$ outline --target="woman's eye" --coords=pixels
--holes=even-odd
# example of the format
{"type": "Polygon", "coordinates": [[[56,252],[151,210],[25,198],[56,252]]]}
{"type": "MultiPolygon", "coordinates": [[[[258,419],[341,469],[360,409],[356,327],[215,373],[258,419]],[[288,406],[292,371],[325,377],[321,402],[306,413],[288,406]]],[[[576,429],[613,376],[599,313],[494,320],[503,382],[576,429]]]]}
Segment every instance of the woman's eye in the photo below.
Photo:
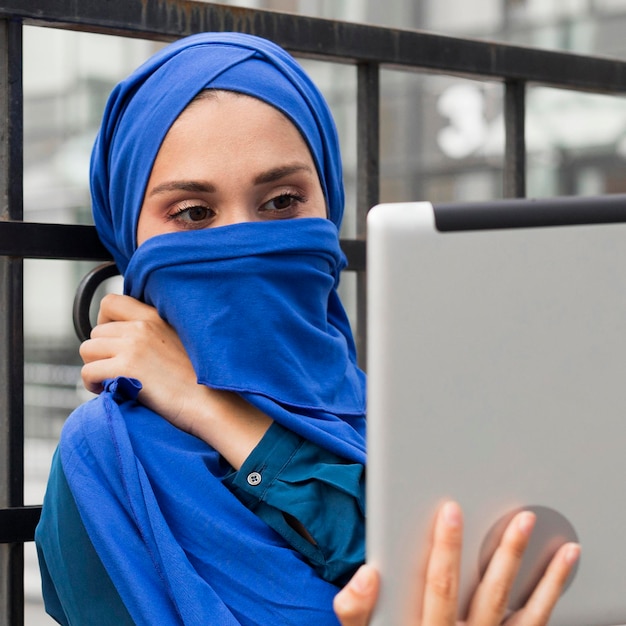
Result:
{"type": "Polygon", "coordinates": [[[209,215],[209,211],[208,207],[200,206],[196,206],[184,210],[190,221],[201,221],[206,219],[209,215]]]}
{"type": "Polygon", "coordinates": [[[262,205],[261,210],[266,211],[285,212],[291,210],[295,211],[305,200],[303,197],[297,194],[286,193],[275,197],[262,205]]]}
{"type": "Polygon", "coordinates": [[[203,222],[210,219],[214,216],[214,212],[208,206],[200,205],[193,205],[191,206],[179,206],[169,217],[169,219],[189,224],[203,222]]]}

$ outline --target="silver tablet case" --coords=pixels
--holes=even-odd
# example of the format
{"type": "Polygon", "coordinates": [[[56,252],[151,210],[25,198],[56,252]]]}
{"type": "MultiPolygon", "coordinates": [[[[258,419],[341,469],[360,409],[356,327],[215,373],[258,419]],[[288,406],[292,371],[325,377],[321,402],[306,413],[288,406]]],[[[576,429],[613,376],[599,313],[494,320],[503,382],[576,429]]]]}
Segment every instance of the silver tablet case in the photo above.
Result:
{"type": "Polygon", "coordinates": [[[514,602],[524,601],[524,585],[532,584],[534,561],[544,559],[563,541],[577,535],[584,550],[577,570],[549,623],[555,626],[596,626],[626,623],[626,502],[624,497],[626,472],[626,224],[578,225],[453,232],[438,232],[429,202],[375,206],[368,221],[368,559],[382,571],[382,593],[373,625],[401,626],[404,599],[415,586],[415,573],[435,509],[442,498],[455,498],[465,510],[465,540],[462,570],[464,604],[479,577],[490,530],[519,507],[537,506],[538,518],[530,557],[523,566],[530,578],[516,587],[514,602]]]}

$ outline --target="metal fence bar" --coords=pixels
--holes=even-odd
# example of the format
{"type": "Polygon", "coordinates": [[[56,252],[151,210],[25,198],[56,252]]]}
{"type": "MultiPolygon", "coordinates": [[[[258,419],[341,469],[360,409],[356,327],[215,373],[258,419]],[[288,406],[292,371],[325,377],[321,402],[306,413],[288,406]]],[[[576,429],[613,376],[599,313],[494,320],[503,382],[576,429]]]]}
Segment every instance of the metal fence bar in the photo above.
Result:
{"type": "Polygon", "coordinates": [[[190,0],[161,0],[149,2],[145,0],[80,0],[59,0],[47,2],[43,11],[41,0],[2,0],[0,14],[24,19],[25,23],[162,40],[170,40],[196,32],[211,30],[233,30],[257,34],[273,40],[292,51],[320,58],[373,63],[503,80],[519,80],[605,93],[626,92],[626,63],[616,60],[475,40],[463,39],[412,30],[404,30],[220,5],[190,0]]]}
{"type": "Polygon", "coordinates": [[[85,225],[69,225],[7,221],[0,223],[0,255],[12,256],[26,258],[79,260],[108,260],[112,257],[105,248],[98,237],[94,227],[85,225]]]}
{"type": "MultiPolygon", "coordinates": [[[[111,256],[99,239],[95,227],[87,225],[77,225],[38,223],[18,221],[0,221],[0,256],[6,256],[37,259],[87,260],[100,261],[110,260],[111,256]]],[[[361,271],[365,269],[365,242],[348,239],[341,239],[341,246],[348,259],[350,271],[361,271]]]]}
{"type": "Polygon", "coordinates": [[[524,197],[526,193],[526,155],[525,132],[525,97],[526,85],[524,81],[514,80],[508,80],[505,84],[504,110],[505,116],[505,149],[503,195],[507,197],[524,197]]]}
{"type": "MultiPolygon", "coordinates": [[[[23,264],[20,258],[0,257],[0,387],[3,391],[0,395],[0,505],[4,507],[17,507],[23,504],[24,405],[23,400],[24,378],[23,313],[23,264]]],[[[0,19],[0,220],[23,219],[23,130],[22,107],[22,28],[20,22],[0,19]]],[[[0,545],[0,623],[22,626],[24,617],[24,600],[23,577],[24,565],[23,544],[15,542],[0,545]]]]}
{"type": "Polygon", "coordinates": [[[366,232],[366,219],[368,210],[379,201],[380,179],[380,80],[379,65],[372,63],[360,63],[357,70],[357,167],[358,171],[356,228],[357,238],[365,240],[366,232]]]}
{"type": "MultiPolygon", "coordinates": [[[[367,214],[370,208],[379,202],[380,182],[380,65],[373,63],[359,63],[357,71],[357,181],[356,238],[365,243],[367,214]]],[[[366,291],[366,275],[364,269],[357,273],[357,318],[355,332],[355,339],[360,367],[365,367],[367,350],[366,335],[367,322],[366,291]]]]}
{"type": "MultiPolygon", "coordinates": [[[[24,506],[0,509],[0,544],[20,543],[26,541],[33,541],[35,529],[40,517],[42,508],[41,506],[24,506]]],[[[3,621],[2,623],[12,623],[3,621]]]]}

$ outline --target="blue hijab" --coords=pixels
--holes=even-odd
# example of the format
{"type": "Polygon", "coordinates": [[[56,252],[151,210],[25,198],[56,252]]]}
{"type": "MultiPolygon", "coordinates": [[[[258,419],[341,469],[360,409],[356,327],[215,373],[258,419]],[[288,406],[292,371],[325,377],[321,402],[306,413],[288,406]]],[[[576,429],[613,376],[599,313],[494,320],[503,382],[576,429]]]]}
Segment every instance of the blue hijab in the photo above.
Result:
{"type": "MultiPolygon", "coordinates": [[[[318,90],[296,62],[284,50],[261,38],[233,33],[211,33],[191,36],[164,48],[112,91],[92,154],[91,177],[94,219],[99,233],[125,278],[125,292],[150,304],[178,331],[202,384],[235,391],[287,428],[352,462],[365,463],[365,389],[363,373],[358,369],[349,322],[336,292],[341,270],[346,266],[338,236],[344,200],[338,140],[330,112],[318,90]],[[200,91],[209,88],[235,91],[261,99],[285,114],[301,132],[312,154],[327,203],[329,219],[312,218],[245,224],[159,235],[136,247],[137,223],[151,169],[160,146],[172,123],[200,91]]],[[[91,541],[136,623],[182,624],[337,624],[330,604],[336,588],[318,578],[302,557],[246,508],[221,483],[228,469],[215,449],[175,428],[136,401],[137,389],[129,380],[115,379],[98,398],[79,408],[68,420],[61,439],[60,456],[65,475],[91,541]]]]}

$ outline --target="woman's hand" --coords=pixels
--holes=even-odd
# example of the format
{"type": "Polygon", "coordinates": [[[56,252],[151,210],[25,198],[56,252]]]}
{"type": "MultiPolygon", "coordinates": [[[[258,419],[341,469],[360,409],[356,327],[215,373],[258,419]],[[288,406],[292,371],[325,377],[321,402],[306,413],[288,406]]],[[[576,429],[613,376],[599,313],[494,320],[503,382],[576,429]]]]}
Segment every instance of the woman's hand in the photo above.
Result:
{"type": "Polygon", "coordinates": [[[94,393],[101,393],[104,379],[122,376],[138,379],[143,385],[138,400],[182,430],[199,437],[215,448],[237,469],[260,440],[271,423],[269,418],[234,393],[212,389],[197,383],[197,378],[187,353],[174,329],[158,316],[156,309],[129,296],[109,294],[101,302],[97,325],[93,330],[90,338],[81,345],[80,354],[84,362],[82,377],[85,388],[94,393]]]}
{"type": "MultiPolygon", "coordinates": [[[[458,591],[462,538],[462,515],[459,506],[453,502],[446,502],[437,513],[420,605],[414,609],[401,626],[455,626],[458,611],[457,596],[458,591]]],[[[522,511],[510,522],[482,580],[473,597],[467,626],[496,626],[502,623],[507,608],[508,598],[534,523],[534,514],[522,511]]],[[[570,543],[563,546],[556,553],[542,578],[524,607],[510,616],[505,623],[509,626],[545,626],[558,599],[567,578],[580,553],[579,545],[570,543]]],[[[363,565],[351,580],[336,596],[334,607],[342,626],[367,626],[375,606],[379,585],[378,574],[370,565],[363,565]]]]}
{"type": "Polygon", "coordinates": [[[102,299],[97,324],[92,331],[90,338],[81,345],[80,354],[84,362],[81,374],[85,388],[94,393],[100,393],[104,379],[124,376],[140,380],[143,386],[140,396],[142,402],[184,430],[189,430],[191,425],[184,422],[184,405],[198,393],[195,373],[186,352],[175,331],[161,319],[155,309],[128,296],[108,295],[102,299]]]}

